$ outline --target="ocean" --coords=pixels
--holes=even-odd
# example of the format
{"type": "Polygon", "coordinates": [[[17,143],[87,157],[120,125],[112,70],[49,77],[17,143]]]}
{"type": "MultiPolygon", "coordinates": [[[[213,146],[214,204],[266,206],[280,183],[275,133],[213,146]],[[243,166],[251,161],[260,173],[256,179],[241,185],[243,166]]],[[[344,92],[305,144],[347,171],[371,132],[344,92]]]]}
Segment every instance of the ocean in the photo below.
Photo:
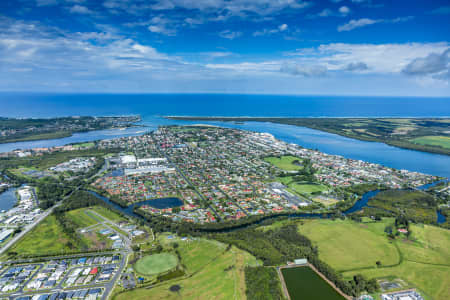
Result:
{"type": "MultiPolygon", "coordinates": [[[[262,116],[285,117],[450,117],[450,98],[413,98],[367,97],[297,96],[206,94],[149,94],[145,95],[127,94],[114,95],[102,94],[34,94],[2,93],[0,97],[1,117],[51,117],[77,115],[116,115],[139,114],[143,117],[143,128],[131,128],[125,131],[111,130],[75,134],[71,137],[53,140],[0,144],[0,152],[9,151],[19,148],[27,148],[62,145],[72,143],[140,134],[156,129],[159,125],[200,123],[195,122],[168,120],[162,117],[169,115],[222,116],[262,116]]],[[[282,140],[328,153],[372,162],[399,169],[405,169],[450,178],[450,157],[448,156],[398,148],[375,142],[360,141],[303,127],[259,122],[247,122],[243,124],[216,122],[207,122],[216,125],[269,133],[282,140]]]]}

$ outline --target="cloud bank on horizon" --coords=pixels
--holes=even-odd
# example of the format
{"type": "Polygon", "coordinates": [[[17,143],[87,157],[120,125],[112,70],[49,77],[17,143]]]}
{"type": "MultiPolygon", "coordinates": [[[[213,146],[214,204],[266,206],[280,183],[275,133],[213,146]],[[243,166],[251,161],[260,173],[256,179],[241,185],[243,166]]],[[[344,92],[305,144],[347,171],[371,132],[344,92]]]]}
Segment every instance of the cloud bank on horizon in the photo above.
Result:
{"type": "Polygon", "coordinates": [[[83,92],[176,92],[203,92],[295,94],[376,95],[409,96],[450,96],[450,6],[447,1],[330,0],[326,1],[274,0],[11,0],[0,3],[0,91],[83,92]]]}

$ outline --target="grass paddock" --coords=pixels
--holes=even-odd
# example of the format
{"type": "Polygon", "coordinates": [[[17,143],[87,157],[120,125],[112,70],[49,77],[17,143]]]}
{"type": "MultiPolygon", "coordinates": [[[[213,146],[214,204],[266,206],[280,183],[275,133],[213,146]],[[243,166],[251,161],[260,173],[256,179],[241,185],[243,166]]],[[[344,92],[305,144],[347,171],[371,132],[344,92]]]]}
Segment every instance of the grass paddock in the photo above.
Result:
{"type": "Polygon", "coordinates": [[[156,275],[170,270],[176,267],[178,263],[178,259],[173,254],[167,253],[161,253],[145,256],[137,261],[134,267],[137,272],[146,275],[156,275]]]}

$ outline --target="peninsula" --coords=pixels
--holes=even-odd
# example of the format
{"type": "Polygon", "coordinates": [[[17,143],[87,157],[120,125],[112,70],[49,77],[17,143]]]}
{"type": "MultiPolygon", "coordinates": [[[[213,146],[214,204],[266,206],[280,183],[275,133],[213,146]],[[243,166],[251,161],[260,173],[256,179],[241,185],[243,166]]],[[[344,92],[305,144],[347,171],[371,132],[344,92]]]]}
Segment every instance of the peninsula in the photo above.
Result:
{"type": "Polygon", "coordinates": [[[0,117],[0,143],[6,143],[23,141],[42,140],[60,138],[71,136],[73,133],[107,129],[112,128],[126,128],[134,125],[142,119],[138,116],[121,116],[109,117],[105,116],[101,117],[85,116],[73,116],[69,117],[47,118],[10,118],[0,117]]]}
{"type": "Polygon", "coordinates": [[[206,121],[241,122],[253,121],[258,122],[268,122],[306,127],[360,140],[379,142],[398,147],[420,151],[427,152],[450,155],[450,119],[446,118],[301,118],[279,117],[213,117],[191,116],[169,116],[166,118],[176,120],[206,121]]]}

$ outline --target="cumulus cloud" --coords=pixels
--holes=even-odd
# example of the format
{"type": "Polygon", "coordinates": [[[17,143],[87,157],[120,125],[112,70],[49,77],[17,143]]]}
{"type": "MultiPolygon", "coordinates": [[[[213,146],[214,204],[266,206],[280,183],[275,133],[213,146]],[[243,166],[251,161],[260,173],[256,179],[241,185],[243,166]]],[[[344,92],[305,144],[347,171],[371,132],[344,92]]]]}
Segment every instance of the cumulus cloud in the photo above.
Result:
{"type": "Polygon", "coordinates": [[[90,14],[93,12],[90,9],[85,6],[79,5],[75,5],[71,7],[70,10],[71,13],[86,14],[90,14]]]}
{"type": "Polygon", "coordinates": [[[241,36],[242,36],[243,33],[239,31],[235,31],[225,30],[219,33],[219,36],[223,38],[232,40],[241,36]]]}
{"type": "Polygon", "coordinates": [[[285,64],[280,68],[280,72],[285,73],[292,75],[300,75],[306,77],[318,77],[325,76],[327,73],[327,68],[323,66],[319,65],[314,65],[310,66],[306,65],[297,65],[285,64]]]}
{"type": "Polygon", "coordinates": [[[339,8],[339,12],[343,15],[348,15],[346,14],[350,13],[350,10],[347,6],[343,6],[339,8]]]}
{"type": "Polygon", "coordinates": [[[152,32],[169,36],[175,36],[177,32],[176,30],[176,26],[173,21],[173,20],[166,18],[162,16],[154,16],[150,21],[150,25],[148,26],[148,30],[152,32]]]}
{"type": "Polygon", "coordinates": [[[425,57],[420,57],[413,60],[403,68],[402,72],[407,75],[420,76],[431,75],[436,78],[444,78],[448,79],[448,75],[450,71],[450,48],[440,53],[431,53],[425,57]]]}
{"type": "Polygon", "coordinates": [[[368,70],[368,65],[362,62],[353,62],[348,64],[347,64],[344,69],[346,71],[363,71],[368,70]]]}
{"type": "Polygon", "coordinates": [[[331,17],[329,16],[338,17],[344,17],[351,13],[351,9],[346,6],[342,6],[336,11],[334,11],[328,8],[323,9],[323,10],[316,14],[311,14],[307,15],[307,18],[312,19],[319,17],[331,17]]]}

